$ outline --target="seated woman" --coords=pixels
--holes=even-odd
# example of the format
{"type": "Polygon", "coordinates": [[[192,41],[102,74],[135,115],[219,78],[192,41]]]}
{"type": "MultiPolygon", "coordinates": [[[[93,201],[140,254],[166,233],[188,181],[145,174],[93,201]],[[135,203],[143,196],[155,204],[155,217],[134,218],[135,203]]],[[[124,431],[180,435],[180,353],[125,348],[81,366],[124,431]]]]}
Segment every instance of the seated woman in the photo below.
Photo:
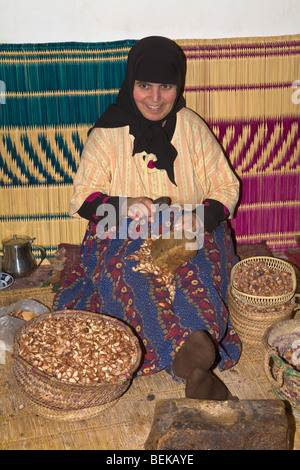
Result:
{"type": "MultiPolygon", "coordinates": [[[[231,235],[226,219],[232,217],[239,195],[239,182],[231,169],[219,143],[203,120],[191,110],[186,108],[183,93],[185,74],[185,58],[182,50],[170,39],[159,37],[148,37],[137,42],[129,53],[126,74],[115,104],[110,105],[89,133],[74,182],[74,189],[69,214],[89,220],[81,248],[82,261],[69,277],[56,295],[52,309],[79,309],[106,314],[116,317],[131,325],[139,337],[144,349],[143,359],[138,374],[150,374],[165,369],[186,383],[186,396],[191,398],[214,399],[228,399],[230,394],[227,388],[212,372],[212,367],[218,366],[220,371],[232,367],[239,359],[241,348],[239,338],[230,324],[226,302],[231,269],[236,262],[231,235]],[[136,256],[145,241],[145,237],[130,236],[130,229],[126,237],[119,236],[125,225],[137,220],[153,220],[157,207],[153,201],[162,196],[170,196],[172,203],[182,207],[190,203],[192,210],[189,216],[194,230],[196,219],[195,209],[200,203],[204,209],[204,242],[194,257],[185,262],[173,272],[175,295],[171,296],[167,285],[154,272],[144,272],[136,268],[136,256]],[[108,205],[116,210],[116,226],[113,233],[100,234],[108,205]]],[[[182,218],[179,226],[184,229],[182,218]]]]}

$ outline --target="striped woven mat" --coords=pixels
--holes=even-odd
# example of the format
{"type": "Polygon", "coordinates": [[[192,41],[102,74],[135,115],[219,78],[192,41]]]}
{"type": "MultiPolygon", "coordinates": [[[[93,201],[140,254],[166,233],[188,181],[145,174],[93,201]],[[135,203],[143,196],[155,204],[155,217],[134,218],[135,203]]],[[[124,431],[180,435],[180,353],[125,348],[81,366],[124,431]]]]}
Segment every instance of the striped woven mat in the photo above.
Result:
{"type": "MultiPolygon", "coordinates": [[[[68,210],[73,181],[89,127],[115,98],[124,76],[128,52],[135,40],[106,43],[8,44],[0,44],[0,239],[19,233],[36,237],[36,243],[46,247],[48,255],[53,255],[59,243],[81,243],[87,222],[69,217],[68,210]]],[[[178,40],[187,57],[187,75],[185,91],[187,106],[199,113],[211,127],[223,146],[234,169],[241,180],[242,190],[240,205],[232,225],[238,242],[255,243],[265,240],[273,251],[296,247],[296,236],[300,235],[299,217],[300,195],[300,125],[299,120],[300,98],[300,35],[295,36],[206,40],[178,40]]]]}
{"type": "MultiPolygon", "coordinates": [[[[0,450],[143,450],[152,425],[155,406],[159,399],[184,398],[184,384],[175,381],[166,372],[162,371],[156,374],[135,379],[129,389],[114,405],[93,418],[73,421],[58,421],[36,415],[17,386],[11,374],[11,359],[7,356],[7,363],[0,366],[0,450]]],[[[226,384],[232,394],[240,399],[259,400],[275,399],[264,371],[264,352],[259,348],[250,348],[243,351],[240,361],[234,368],[222,373],[215,371],[226,384]]],[[[291,449],[300,450],[300,421],[289,416],[291,423],[291,449]]]]}

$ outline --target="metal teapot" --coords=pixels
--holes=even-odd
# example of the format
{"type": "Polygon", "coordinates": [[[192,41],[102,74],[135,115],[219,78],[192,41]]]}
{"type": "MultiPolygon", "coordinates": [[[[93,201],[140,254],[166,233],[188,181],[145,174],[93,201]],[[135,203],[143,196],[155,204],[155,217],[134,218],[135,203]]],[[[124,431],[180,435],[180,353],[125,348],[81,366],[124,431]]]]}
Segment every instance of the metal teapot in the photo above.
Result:
{"type": "Polygon", "coordinates": [[[35,239],[27,236],[13,235],[13,238],[7,238],[2,241],[3,246],[3,250],[2,271],[11,275],[15,278],[21,278],[26,277],[33,273],[45,258],[46,256],[46,251],[44,247],[37,245],[31,245],[35,239]],[[40,261],[38,264],[32,252],[32,246],[34,246],[40,250],[42,256],[40,261]]]}

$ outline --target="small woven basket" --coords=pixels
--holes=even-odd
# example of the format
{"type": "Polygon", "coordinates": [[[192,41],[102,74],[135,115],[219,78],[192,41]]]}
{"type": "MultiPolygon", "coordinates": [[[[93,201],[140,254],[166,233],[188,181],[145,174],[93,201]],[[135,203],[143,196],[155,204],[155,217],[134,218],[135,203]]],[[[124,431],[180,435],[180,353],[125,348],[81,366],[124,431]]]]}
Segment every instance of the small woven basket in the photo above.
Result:
{"type": "Polygon", "coordinates": [[[13,362],[13,370],[16,381],[26,398],[32,405],[36,412],[49,418],[58,419],[81,419],[99,414],[102,410],[107,408],[109,404],[116,400],[126,391],[130,384],[132,376],[139,366],[141,359],[141,350],[138,339],[132,331],[130,327],[117,319],[105,315],[92,313],[78,310],[65,310],[38,316],[23,325],[17,332],[14,339],[13,362]],[[129,338],[135,349],[135,354],[134,361],[129,371],[127,369],[125,374],[119,376],[117,381],[113,383],[103,382],[85,385],[76,383],[75,384],[64,382],[54,377],[51,377],[27,362],[19,355],[19,340],[21,336],[29,327],[31,328],[40,322],[45,320],[49,315],[54,316],[64,316],[75,317],[80,320],[82,318],[90,318],[94,320],[102,320],[109,321],[111,325],[124,330],[129,338]]]}
{"type": "Polygon", "coordinates": [[[267,377],[271,384],[273,392],[277,398],[290,402],[293,413],[300,417],[300,372],[282,358],[285,352],[291,345],[294,339],[300,339],[300,319],[292,319],[274,325],[267,330],[263,338],[263,343],[265,351],[265,370],[267,377]]]}
{"type": "Polygon", "coordinates": [[[228,303],[229,317],[232,325],[243,343],[247,343],[251,346],[261,346],[263,337],[266,330],[275,323],[282,321],[291,317],[296,304],[295,299],[290,300],[284,304],[277,306],[263,307],[250,305],[237,298],[233,290],[229,286],[228,291],[228,303]]]}
{"type": "Polygon", "coordinates": [[[24,299],[32,299],[37,301],[47,306],[50,310],[52,307],[53,301],[55,294],[53,291],[53,287],[51,284],[50,286],[31,288],[18,289],[14,289],[8,288],[1,292],[0,299],[0,307],[9,306],[16,303],[18,301],[24,299]]]}
{"type": "Polygon", "coordinates": [[[259,256],[255,257],[247,258],[237,263],[233,268],[231,272],[231,284],[232,290],[236,297],[245,303],[251,305],[266,307],[280,305],[287,303],[294,296],[297,286],[297,282],[295,270],[291,264],[280,259],[273,257],[267,257],[259,256]],[[293,287],[292,287],[291,291],[283,295],[277,296],[259,296],[253,295],[243,292],[236,287],[235,282],[235,276],[237,269],[241,266],[246,266],[254,262],[264,262],[270,269],[280,271],[284,271],[291,274],[293,287]]]}

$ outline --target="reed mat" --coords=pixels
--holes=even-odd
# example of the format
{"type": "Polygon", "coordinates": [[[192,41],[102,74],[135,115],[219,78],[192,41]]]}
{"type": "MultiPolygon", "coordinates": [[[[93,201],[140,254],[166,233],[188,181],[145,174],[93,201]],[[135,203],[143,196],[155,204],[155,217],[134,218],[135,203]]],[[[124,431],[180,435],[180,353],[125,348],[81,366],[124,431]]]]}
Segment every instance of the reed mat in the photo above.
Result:
{"type": "MultiPolygon", "coordinates": [[[[143,450],[145,442],[151,429],[156,401],[160,399],[184,398],[184,384],[173,380],[165,371],[149,376],[141,377],[134,379],[128,391],[119,399],[115,405],[93,418],[79,421],[56,421],[38,416],[30,409],[15,382],[11,372],[12,360],[9,356],[5,365],[0,365],[0,450],[143,450]]],[[[240,361],[235,367],[225,372],[214,371],[226,384],[233,395],[241,399],[275,399],[263,368],[264,356],[263,350],[259,348],[244,348],[240,361]]],[[[300,421],[287,412],[291,427],[291,449],[300,450],[300,421]]]]}
{"type": "MultiPolygon", "coordinates": [[[[103,43],[0,44],[0,194],[1,205],[0,222],[0,240],[18,233],[36,237],[36,243],[45,246],[48,256],[54,255],[59,243],[81,243],[87,221],[71,218],[68,214],[74,179],[88,130],[110,103],[114,102],[124,77],[128,52],[136,40],[103,43]]],[[[238,243],[258,243],[265,239],[272,250],[296,248],[295,238],[300,235],[300,124],[299,119],[300,35],[288,36],[207,40],[177,40],[187,56],[187,75],[185,87],[185,97],[188,106],[202,116],[215,133],[223,147],[234,170],[241,181],[242,194],[236,217],[231,221],[238,243]]]]}
{"type": "Polygon", "coordinates": [[[208,40],[178,40],[187,57],[187,74],[185,87],[187,106],[193,109],[205,119],[217,136],[241,182],[241,199],[236,216],[232,223],[238,242],[252,243],[266,240],[272,250],[282,250],[287,247],[296,248],[295,239],[300,230],[299,222],[300,196],[300,122],[299,117],[300,35],[291,36],[240,38],[208,40]]]}

